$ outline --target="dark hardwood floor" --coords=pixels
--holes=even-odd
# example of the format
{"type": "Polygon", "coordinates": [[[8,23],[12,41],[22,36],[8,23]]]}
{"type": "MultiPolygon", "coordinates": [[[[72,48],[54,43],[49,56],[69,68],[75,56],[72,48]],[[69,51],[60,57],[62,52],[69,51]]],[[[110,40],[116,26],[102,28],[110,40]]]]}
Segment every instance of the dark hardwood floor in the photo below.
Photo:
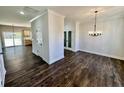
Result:
{"type": "Polygon", "coordinates": [[[9,48],[5,49],[4,57],[5,61],[5,65],[7,72],[6,76],[5,85],[7,87],[23,87],[38,86],[57,87],[81,87],[79,86],[86,87],[109,87],[116,86],[121,87],[119,86],[124,86],[124,61],[119,60],[106,57],[83,52],[80,52],[74,53],[66,50],[65,53],[65,58],[49,66],[49,65],[44,62],[41,58],[36,56],[31,52],[32,50],[30,46],[26,46],[28,47],[21,47],[9,48]]]}

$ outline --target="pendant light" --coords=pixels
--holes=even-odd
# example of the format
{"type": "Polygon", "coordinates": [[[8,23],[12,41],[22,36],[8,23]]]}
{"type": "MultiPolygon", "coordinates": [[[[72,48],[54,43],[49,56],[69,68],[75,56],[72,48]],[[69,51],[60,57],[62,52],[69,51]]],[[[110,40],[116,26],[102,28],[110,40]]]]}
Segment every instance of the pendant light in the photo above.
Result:
{"type": "Polygon", "coordinates": [[[91,31],[88,32],[89,36],[98,36],[102,35],[102,32],[101,31],[97,31],[96,27],[97,29],[96,20],[97,22],[97,17],[98,11],[94,11],[95,16],[94,29],[95,30],[91,31]]]}

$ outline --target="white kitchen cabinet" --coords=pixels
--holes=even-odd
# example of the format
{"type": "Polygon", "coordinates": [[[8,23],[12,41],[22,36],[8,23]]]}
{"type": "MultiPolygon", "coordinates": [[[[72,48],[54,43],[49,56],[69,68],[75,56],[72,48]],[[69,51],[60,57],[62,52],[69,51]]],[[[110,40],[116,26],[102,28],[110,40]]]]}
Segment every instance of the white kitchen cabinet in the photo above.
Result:
{"type": "Polygon", "coordinates": [[[35,20],[37,21],[32,22],[31,26],[32,24],[32,45],[33,53],[39,56],[41,56],[40,52],[42,48],[41,45],[42,47],[42,33],[39,27],[40,22],[38,21],[40,20],[35,20]]]}
{"type": "Polygon", "coordinates": [[[0,40],[0,53],[2,53],[2,48],[1,37],[0,40]]]}
{"type": "Polygon", "coordinates": [[[0,55],[0,87],[4,87],[5,76],[6,72],[4,65],[3,55],[1,53],[0,55]]]}

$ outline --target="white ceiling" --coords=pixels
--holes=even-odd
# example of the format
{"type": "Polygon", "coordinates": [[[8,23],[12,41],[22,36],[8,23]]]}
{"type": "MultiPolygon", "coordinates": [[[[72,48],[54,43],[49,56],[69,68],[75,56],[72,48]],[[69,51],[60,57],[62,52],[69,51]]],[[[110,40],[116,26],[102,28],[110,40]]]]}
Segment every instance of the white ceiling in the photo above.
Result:
{"type": "Polygon", "coordinates": [[[99,16],[102,17],[106,17],[116,15],[124,15],[124,7],[118,6],[120,7],[115,6],[117,7],[111,6],[102,6],[104,7],[100,6],[99,7],[91,6],[30,6],[26,7],[22,6],[0,6],[0,24],[12,25],[13,23],[13,25],[24,26],[30,26],[30,24],[29,20],[30,20],[41,13],[47,9],[50,9],[59,13],[63,15],[67,18],[71,19],[75,21],[83,22],[89,19],[94,17],[93,14],[94,14],[93,12],[96,8],[99,12],[100,10],[99,16]],[[24,11],[25,15],[20,15],[19,13],[20,11],[24,11]]]}

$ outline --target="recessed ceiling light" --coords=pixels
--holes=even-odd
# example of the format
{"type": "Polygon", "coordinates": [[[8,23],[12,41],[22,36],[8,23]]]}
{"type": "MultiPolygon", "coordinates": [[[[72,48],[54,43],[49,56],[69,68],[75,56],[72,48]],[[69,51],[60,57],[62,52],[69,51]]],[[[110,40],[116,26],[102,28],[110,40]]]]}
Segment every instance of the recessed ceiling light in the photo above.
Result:
{"type": "Polygon", "coordinates": [[[24,15],[24,12],[22,11],[19,12],[21,13],[19,14],[24,15]]]}

